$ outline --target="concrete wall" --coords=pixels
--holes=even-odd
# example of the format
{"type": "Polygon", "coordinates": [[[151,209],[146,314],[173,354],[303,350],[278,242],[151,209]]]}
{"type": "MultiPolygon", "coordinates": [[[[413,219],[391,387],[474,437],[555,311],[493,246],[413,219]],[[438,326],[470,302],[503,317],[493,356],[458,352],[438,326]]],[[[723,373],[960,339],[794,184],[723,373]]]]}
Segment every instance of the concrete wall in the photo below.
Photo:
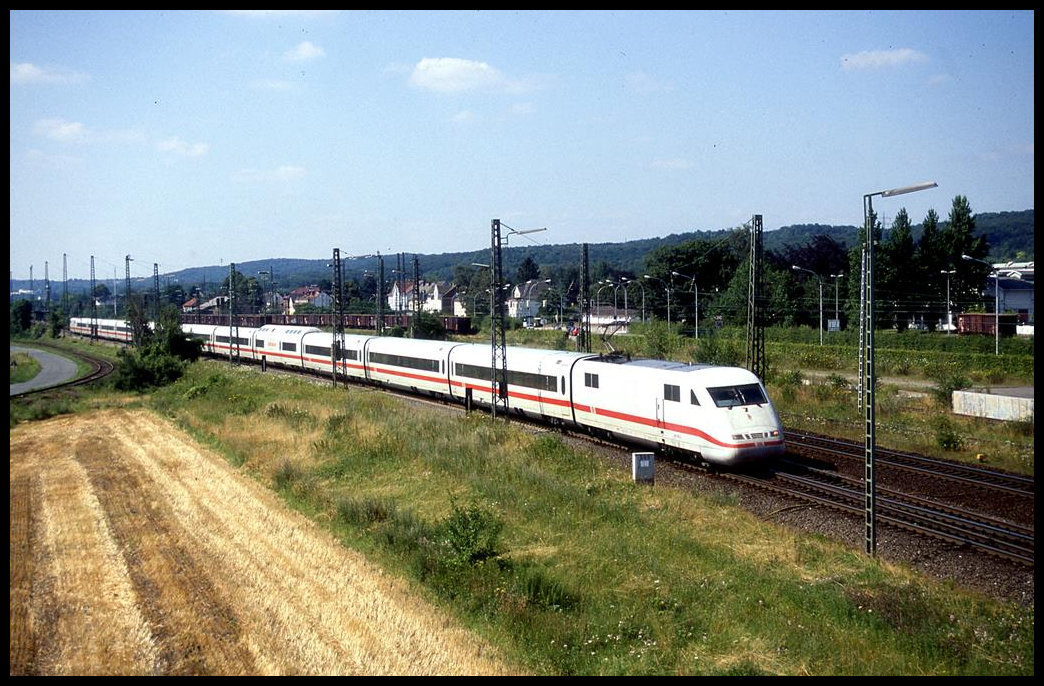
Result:
{"type": "Polygon", "coordinates": [[[1033,404],[1033,398],[1017,397],[966,391],[954,391],[952,398],[953,413],[1002,420],[1032,420],[1034,411],[1033,404]]]}

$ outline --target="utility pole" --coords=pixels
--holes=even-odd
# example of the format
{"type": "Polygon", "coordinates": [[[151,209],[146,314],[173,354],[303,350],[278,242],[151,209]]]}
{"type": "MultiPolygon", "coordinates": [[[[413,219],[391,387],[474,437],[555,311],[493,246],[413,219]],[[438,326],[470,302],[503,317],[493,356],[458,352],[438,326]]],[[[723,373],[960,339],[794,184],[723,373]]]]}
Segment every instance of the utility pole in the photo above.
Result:
{"type": "Polygon", "coordinates": [[[383,258],[378,251],[377,256],[377,292],[376,309],[375,332],[378,336],[383,335],[384,329],[384,302],[385,294],[383,293],[384,283],[384,273],[383,258]]]}
{"type": "Polygon", "coordinates": [[[91,338],[92,344],[96,338],[98,322],[97,311],[97,303],[94,256],[91,254],[90,263],[90,268],[91,288],[90,292],[91,304],[91,338]]]}
{"type": "Polygon", "coordinates": [[[238,330],[234,313],[235,307],[235,266],[234,262],[230,262],[229,284],[228,288],[229,316],[229,361],[230,365],[237,361],[239,356],[238,341],[238,330]]]}
{"type": "Polygon", "coordinates": [[[130,282],[130,263],[133,258],[128,254],[125,258],[125,317],[129,314],[130,298],[131,289],[130,282]]]}
{"type": "Polygon", "coordinates": [[[415,338],[417,333],[416,328],[416,323],[421,307],[420,292],[419,269],[419,262],[417,256],[413,255],[413,296],[412,313],[410,319],[410,337],[415,338]]]}
{"type": "Polygon", "coordinates": [[[158,269],[158,263],[154,263],[154,272],[153,276],[154,280],[154,291],[155,303],[154,308],[153,321],[158,324],[161,309],[160,306],[160,289],[158,269]]]}
{"type": "Polygon", "coordinates": [[[750,237],[750,258],[748,292],[747,353],[747,368],[763,381],[766,370],[764,321],[761,310],[762,286],[762,215],[757,214],[752,217],[750,237]]]}
{"type": "Polygon", "coordinates": [[[492,363],[491,370],[491,415],[496,418],[498,405],[501,406],[506,418],[508,409],[505,320],[504,303],[500,293],[501,286],[503,282],[502,263],[501,225],[500,219],[492,219],[491,224],[491,329],[492,363]]]}
{"type": "Polygon", "coordinates": [[[582,247],[581,280],[580,292],[579,332],[578,351],[590,353],[591,339],[590,284],[590,279],[588,249],[588,244],[584,243],[582,247]]]}
{"type": "MultiPolygon", "coordinates": [[[[333,260],[332,264],[333,274],[336,319],[334,329],[334,340],[331,349],[331,360],[333,372],[333,383],[336,387],[337,379],[337,368],[343,358],[344,336],[344,308],[343,285],[343,274],[340,250],[336,247],[333,251],[333,260]]],[[[347,386],[347,374],[344,380],[347,386]]]]}

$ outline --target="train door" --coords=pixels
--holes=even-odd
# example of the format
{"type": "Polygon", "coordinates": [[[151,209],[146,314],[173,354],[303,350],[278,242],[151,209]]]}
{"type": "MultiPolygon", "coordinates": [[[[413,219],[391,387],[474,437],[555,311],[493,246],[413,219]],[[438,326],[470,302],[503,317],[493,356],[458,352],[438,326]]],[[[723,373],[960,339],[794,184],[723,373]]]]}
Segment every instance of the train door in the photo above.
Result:
{"type": "Polygon", "coordinates": [[[681,403],[681,388],[678,384],[662,383],[661,388],[660,401],[662,405],[659,438],[663,443],[678,438],[678,427],[684,423],[684,415],[685,409],[681,403]]]}

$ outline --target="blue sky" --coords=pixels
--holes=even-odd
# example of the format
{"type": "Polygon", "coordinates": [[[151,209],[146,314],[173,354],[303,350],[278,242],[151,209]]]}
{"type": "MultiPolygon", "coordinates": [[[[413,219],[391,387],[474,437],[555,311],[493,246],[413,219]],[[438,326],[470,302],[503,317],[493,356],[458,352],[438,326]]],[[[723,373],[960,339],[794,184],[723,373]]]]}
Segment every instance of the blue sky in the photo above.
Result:
{"type": "Polygon", "coordinates": [[[966,196],[974,213],[1034,208],[1034,13],[1030,11],[222,11],[16,11],[10,12],[10,268],[14,277],[60,276],[65,253],[70,278],[88,277],[93,254],[99,279],[124,272],[124,255],[132,254],[132,277],[190,267],[277,257],[328,258],[336,247],[344,254],[425,254],[489,249],[492,218],[516,230],[545,227],[548,231],[511,239],[508,245],[612,242],[740,226],[761,213],[765,230],[801,223],[860,225],[863,194],[933,180],[939,188],[874,202],[886,224],[904,206],[915,224],[932,208],[945,220],[956,195],[966,196]]]}

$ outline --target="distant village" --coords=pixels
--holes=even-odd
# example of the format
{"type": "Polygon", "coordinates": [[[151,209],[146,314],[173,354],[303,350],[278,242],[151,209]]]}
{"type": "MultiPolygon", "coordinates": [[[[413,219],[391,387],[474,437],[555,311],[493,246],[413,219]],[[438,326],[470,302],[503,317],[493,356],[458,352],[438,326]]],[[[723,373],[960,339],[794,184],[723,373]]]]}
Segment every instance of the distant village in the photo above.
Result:
{"type": "MultiPolygon", "coordinates": [[[[420,311],[441,315],[460,317],[474,317],[479,295],[470,295],[449,282],[431,282],[422,280],[418,282],[395,282],[385,297],[387,311],[392,312],[420,311]]],[[[505,303],[507,315],[521,321],[527,326],[540,325],[544,320],[540,315],[542,311],[554,310],[553,320],[562,321],[564,302],[547,280],[534,279],[513,287],[505,303]]],[[[265,312],[292,315],[309,312],[329,312],[334,305],[334,298],[317,285],[309,285],[295,288],[285,293],[271,292],[265,295],[263,308],[265,312]]],[[[181,310],[187,314],[214,314],[228,312],[228,295],[220,295],[204,300],[193,297],[184,303],[181,310]]],[[[483,295],[487,312],[489,295],[487,290],[483,295]]]]}

